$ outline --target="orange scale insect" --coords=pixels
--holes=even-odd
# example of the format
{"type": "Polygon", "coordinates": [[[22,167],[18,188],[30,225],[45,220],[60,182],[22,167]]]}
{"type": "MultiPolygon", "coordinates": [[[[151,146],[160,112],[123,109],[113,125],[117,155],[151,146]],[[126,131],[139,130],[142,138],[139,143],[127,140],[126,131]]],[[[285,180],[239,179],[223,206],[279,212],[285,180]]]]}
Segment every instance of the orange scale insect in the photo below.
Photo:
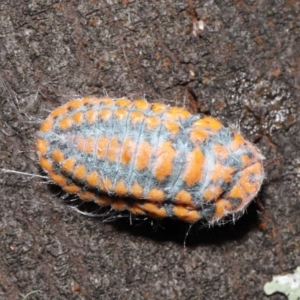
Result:
{"type": "Polygon", "coordinates": [[[210,225],[239,217],[257,194],[264,178],[263,157],[258,149],[252,144],[244,139],[236,129],[224,127],[217,119],[192,114],[182,108],[172,107],[158,103],[151,104],[141,99],[136,100],[87,97],[82,99],[73,100],[54,110],[42,124],[37,139],[37,152],[42,167],[52,180],[66,191],[75,194],[84,201],[93,201],[102,206],[110,205],[115,210],[127,210],[133,214],[159,218],[172,218],[191,223],[206,221],[210,225]]]}

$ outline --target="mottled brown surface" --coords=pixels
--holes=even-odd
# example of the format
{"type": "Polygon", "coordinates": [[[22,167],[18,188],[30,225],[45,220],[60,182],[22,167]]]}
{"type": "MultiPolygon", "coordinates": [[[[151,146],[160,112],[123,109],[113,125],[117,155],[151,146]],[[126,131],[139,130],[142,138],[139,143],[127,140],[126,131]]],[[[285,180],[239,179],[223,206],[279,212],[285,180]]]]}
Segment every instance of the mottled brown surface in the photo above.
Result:
{"type": "MultiPolygon", "coordinates": [[[[128,219],[107,223],[79,214],[64,203],[42,179],[1,173],[0,248],[0,299],[22,299],[22,295],[34,292],[26,299],[268,299],[263,293],[263,286],[273,275],[291,271],[300,265],[300,154],[300,108],[300,1],[129,1],[45,1],[29,1],[5,0],[0,2],[0,167],[36,174],[41,174],[34,150],[34,136],[39,122],[54,108],[71,98],[89,94],[102,95],[105,89],[110,96],[145,96],[151,101],[156,100],[187,107],[193,111],[199,110],[220,118],[229,124],[238,124],[249,139],[256,140],[267,160],[281,155],[280,164],[269,166],[260,198],[267,209],[262,217],[257,214],[255,205],[250,206],[248,213],[235,224],[212,229],[193,229],[184,250],[185,225],[168,222],[157,228],[149,223],[131,226],[128,219]]],[[[276,294],[269,299],[285,299],[276,294]]]]}

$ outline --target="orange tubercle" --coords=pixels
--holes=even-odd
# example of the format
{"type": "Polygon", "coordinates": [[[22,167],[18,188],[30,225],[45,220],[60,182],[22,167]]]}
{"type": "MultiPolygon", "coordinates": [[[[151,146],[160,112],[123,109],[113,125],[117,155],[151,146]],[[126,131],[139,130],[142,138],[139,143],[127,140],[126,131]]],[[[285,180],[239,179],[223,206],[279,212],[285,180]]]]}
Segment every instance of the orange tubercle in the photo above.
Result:
{"type": "Polygon", "coordinates": [[[242,146],[245,142],[244,138],[238,133],[236,133],[238,132],[234,133],[234,137],[230,145],[230,149],[233,151],[234,151],[242,147],[242,146]]]}
{"type": "Polygon", "coordinates": [[[86,118],[89,123],[91,124],[95,123],[96,119],[97,121],[98,112],[94,110],[90,110],[86,112],[85,115],[86,118]]]}
{"type": "Polygon", "coordinates": [[[63,130],[66,130],[72,127],[73,123],[72,119],[68,117],[64,117],[66,118],[61,119],[59,123],[59,127],[63,130]]]}
{"type": "Polygon", "coordinates": [[[48,118],[48,120],[47,118],[41,126],[40,129],[41,132],[47,132],[52,130],[53,128],[53,120],[52,118],[48,118]]]}
{"type": "Polygon", "coordinates": [[[148,194],[146,198],[155,202],[163,202],[165,198],[165,195],[163,191],[158,189],[151,189],[148,194]]]}
{"type": "Polygon", "coordinates": [[[83,104],[84,103],[80,100],[71,100],[73,101],[68,101],[70,102],[66,103],[66,107],[67,109],[70,108],[75,109],[81,107],[83,104]]]}
{"type": "Polygon", "coordinates": [[[215,132],[219,131],[222,127],[222,124],[216,119],[212,117],[205,117],[203,118],[198,120],[193,123],[193,127],[198,127],[202,129],[202,130],[206,130],[215,132]]]}
{"type": "Polygon", "coordinates": [[[187,185],[189,187],[200,181],[200,180],[202,176],[202,170],[204,165],[205,159],[204,155],[200,149],[201,148],[195,148],[193,151],[188,153],[187,156],[187,165],[184,171],[183,178],[183,179],[187,185]]]}
{"type": "Polygon", "coordinates": [[[88,192],[84,192],[78,193],[78,195],[80,198],[81,199],[84,201],[93,201],[95,196],[95,194],[93,192],[87,191],[88,192]]]}
{"type": "Polygon", "coordinates": [[[65,177],[63,175],[54,173],[55,172],[49,172],[48,175],[50,179],[61,187],[64,188],[66,185],[67,187],[67,181],[65,177]]]}
{"type": "Polygon", "coordinates": [[[125,196],[128,192],[128,191],[123,179],[122,179],[118,181],[114,187],[114,192],[119,196],[125,196]]]}
{"type": "Polygon", "coordinates": [[[97,156],[100,158],[105,158],[108,150],[109,139],[104,137],[100,137],[98,140],[97,145],[97,156]]]}
{"type": "Polygon", "coordinates": [[[174,134],[177,134],[179,131],[179,126],[178,122],[177,122],[170,120],[165,120],[164,123],[164,125],[168,131],[174,134]]]}
{"type": "Polygon", "coordinates": [[[154,154],[155,157],[153,171],[154,175],[158,181],[162,181],[163,180],[168,176],[172,174],[173,169],[174,165],[173,164],[173,160],[176,156],[176,152],[173,147],[171,142],[167,141],[160,144],[157,150],[154,154]]]}
{"type": "Polygon", "coordinates": [[[119,109],[114,112],[114,113],[117,119],[119,120],[123,120],[127,117],[128,113],[127,110],[123,109],[119,109]]]}
{"type": "Polygon", "coordinates": [[[48,172],[50,172],[54,169],[53,168],[52,162],[44,157],[40,157],[40,158],[39,162],[42,168],[48,172]]]}
{"type": "Polygon", "coordinates": [[[211,201],[218,198],[222,192],[223,191],[221,187],[220,186],[212,185],[214,186],[209,186],[203,193],[203,199],[206,201],[211,201]]]}
{"type": "Polygon", "coordinates": [[[176,203],[176,204],[181,205],[187,205],[193,207],[194,205],[193,200],[192,202],[192,197],[190,193],[184,190],[182,190],[178,192],[175,197],[176,203]]]}
{"type": "Polygon", "coordinates": [[[59,116],[64,115],[68,112],[68,110],[67,106],[61,106],[59,107],[53,111],[50,115],[50,117],[55,118],[59,116]]]}
{"type": "Polygon", "coordinates": [[[148,130],[152,130],[159,126],[161,124],[161,120],[156,116],[153,116],[145,118],[145,123],[147,127],[148,130]]]}
{"type": "Polygon", "coordinates": [[[77,160],[73,157],[67,159],[62,162],[62,170],[67,173],[69,173],[73,172],[73,171],[75,167],[76,161],[77,160]]]}
{"type": "Polygon", "coordinates": [[[52,152],[52,157],[55,162],[59,162],[58,163],[63,161],[64,159],[64,154],[61,150],[57,149],[54,149],[52,152]]]}
{"type": "Polygon", "coordinates": [[[84,117],[82,112],[76,112],[76,113],[72,115],[72,117],[73,121],[77,124],[75,125],[81,125],[83,123],[84,117]]]}
{"type": "Polygon", "coordinates": [[[84,180],[86,176],[86,169],[85,165],[81,164],[79,165],[75,168],[75,169],[73,173],[74,177],[79,180],[84,180]]]}
{"type": "Polygon", "coordinates": [[[99,116],[103,121],[107,121],[111,118],[112,114],[112,110],[110,109],[103,109],[99,112],[99,116]]]}
{"type": "Polygon", "coordinates": [[[132,124],[135,124],[143,121],[145,117],[144,114],[138,111],[133,111],[130,115],[130,117],[132,124]]]}
{"type": "Polygon", "coordinates": [[[140,171],[148,167],[151,155],[152,154],[154,150],[150,144],[146,141],[142,141],[138,146],[136,151],[136,155],[135,164],[137,170],[140,171]]]}
{"type": "Polygon", "coordinates": [[[156,114],[160,114],[166,111],[167,107],[166,105],[159,103],[155,103],[153,104],[152,105],[151,110],[156,114]]]}
{"type": "Polygon", "coordinates": [[[86,180],[89,185],[93,187],[95,187],[99,185],[100,178],[99,175],[97,171],[94,171],[90,173],[86,176],[86,180]]]}
{"type": "Polygon", "coordinates": [[[124,165],[128,164],[131,160],[133,156],[133,152],[134,152],[136,146],[134,140],[133,142],[130,138],[126,138],[122,146],[121,155],[121,163],[124,165]]]}
{"type": "Polygon", "coordinates": [[[132,103],[129,99],[123,98],[119,98],[121,99],[116,100],[116,105],[118,106],[127,108],[131,106],[132,104],[132,103]]]}
{"type": "Polygon", "coordinates": [[[95,200],[94,198],[94,201],[101,206],[106,206],[111,205],[112,199],[112,198],[106,195],[102,195],[98,196],[95,200]]]}
{"type": "Polygon", "coordinates": [[[161,207],[159,207],[152,203],[148,202],[144,204],[143,203],[142,207],[147,213],[149,215],[155,218],[162,218],[166,217],[166,212],[165,208],[161,207]]]}
{"type": "Polygon", "coordinates": [[[125,201],[123,200],[113,200],[111,203],[111,205],[114,209],[118,211],[122,211],[127,209],[127,205],[125,201]]]}
{"type": "Polygon", "coordinates": [[[116,162],[117,160],[120,147],[120,144],[117,137],[112,137],[109,142],[107,153],[107,159],[111,162],[116,162]]]}
{"type": "Polygon", "coordinates": [[[150,105],[147,101],[140,99],[133,101],[133,105],[139,110],[146,110],[148,109],[150,105]]]}
{"type": "Polygon", "coordinates": [[[227,214],[231,212],[232,208],[232,204],[227,200],[225,199],[221,199],[217,201],[215,205],[216,206],[215,211],[214,217],[213,218],[217,219],[222,218],[227,215],[227,214]]]}
{"type": "Polygon", "coordinates": [[[145,211],[139,206],[141,205],[136,204],[132,204],[132,205],[128,207],[129,211],[134,214],[139,215],[141,214],[145,214],[145,211]]]}
{"type": "Polygon", "coordinates": [[[142,186],[136,182],[135,182],[131,188],[130,192],[135,198],[139,199],[143,198],[143,192],[144,190],[142,186]]]}
{"type": "Polygon", "coordinates": [[[39,151],[41,155],[45,155],[47,153],[48,147],[48,142],[46,140],[38,138],[36,142],[36,146],[38,153],[39,151]]]}
{"type": "Polygon", "coordinates": [[[195,210],[190,210],[183,206],[178,205],[173,207],[173,212],[175,216],[179,219],[189,223],[194,223],[198,221],[201,217],[199,213],[195,210]]]}
{"type": "Polygon", "coordinates": [[[95,150],[96,146],[96,143],[94,138],[92,137],[90,137],[86,139],[85,144],[85,152],[88,154],[93,154],[95,150]]]}
{"type": "Polygon", "coordinates": [[[166,117],[169,117],[174,120],[185,119],[191,116],[191,114],[186,110],[179,107],[170,107],[168,111],[165,113],[166,117]]]}
{"type": "Polygon", "coordinates": [[[67,185],[63,187],[64,191],[70,194],[75,194],[80,192],[81,190],[82,189],[78,186],[76,185],[67,185]]]}
{"type": "Polygon", "coordinates": [[[216,182],[220,180],[226,182],[230,182],[232,179],[232,174],[236,171],[235,168],[228,166],[223,166],[222,164],[218,163],[216,163],[216,164],[212,166],[211,174],[210,175],[210,179],[214,182],[216,182]]]}
{"type": "Polygon", "coordinates": [[[215,157],[219,157],[217,158],[222,159],[224,160],[228,158],[230,154],[226,147],[220,144],[217,144],[213,145],[213,150],[215,157]]]}

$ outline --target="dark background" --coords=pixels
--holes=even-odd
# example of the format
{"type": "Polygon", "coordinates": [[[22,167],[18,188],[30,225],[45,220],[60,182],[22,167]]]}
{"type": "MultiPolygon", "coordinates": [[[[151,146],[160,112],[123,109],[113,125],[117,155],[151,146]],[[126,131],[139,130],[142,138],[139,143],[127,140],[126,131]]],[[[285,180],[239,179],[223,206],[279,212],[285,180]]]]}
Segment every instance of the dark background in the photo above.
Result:
{"type": "MultiPolygon", "coordinates": [[[[23,299],[22,295],[34,292],[26,299],[268,299],[263,293],[263,284],[271,280],[273,275],[291,273],[300,263],[300,137],[299,106],[300,96],[300,2],[295,0],[283,1],[173,1],[94,0],[68,1],[41,0],[37,1],[1,0],[0,8],[0,167],[35,174],[41,174],[34,148],[35,134],[41,121],[55,108],[73,98],[92,94],[100,96],[107,92],[109,96],[134,98],[144,96],[150,101],[157,101],[185,107],[194,112],[200,111],[217,117],[226,123],[238,126],[247,138],[257,143],[267,160],[280,156],[279,162],[268,167],[260,198],[266,208],[264,214],[258,214],[256,205],[252,204],[245,215],[236,223],[214,228],[193,228],[187,239],[187,246],[183,246],[187,225],[172,222],[133,224],[126,218],[115,222],[103,223],[100,218],[90,218],[74,211],[43,179],[1,172],[0,181],[0,299],[23,299]]],[[[269,299],[285,299],[285,296],[275,295],[269,299]]]]}

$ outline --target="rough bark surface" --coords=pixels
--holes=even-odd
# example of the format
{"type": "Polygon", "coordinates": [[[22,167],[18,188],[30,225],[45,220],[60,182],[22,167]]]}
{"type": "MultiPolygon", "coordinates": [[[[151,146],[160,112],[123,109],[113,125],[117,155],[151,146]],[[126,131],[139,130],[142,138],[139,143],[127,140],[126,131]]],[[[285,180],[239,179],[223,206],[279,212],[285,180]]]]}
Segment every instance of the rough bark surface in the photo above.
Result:
{"type": "MultiPolygon", "coordinates": [[[[89,218],[71,209],[43,179],[1,172],[0,183],[0,299],[48,299],[268,299],[263,293],[263,285],[274,275],[291,271],[300,265],[300,137],[300,1],[285,1],[202,1],[184,0],[142,1],[135,0],[73,1],[39,0],[31,1],[1,0],[0,8],[0,168],[41,175],[34,149],[34,137],[39,124],[51,110],[72,98],[88,95],[101,95],[137,97],[144,96],[150,101],[161,101],[217,116],[228,124],[238,125],[248,138],[254,140],[268,160],[280,156],[280,160],[268,168],[260,198],[265,207],[265,212],[259,216],[254,203],[237,223],[215,228],[192,227],[185,249],[183,244],[188,226],[167,221],[155,226],[150,222],[131,225],[129,217],[105,224],[99,218],[89,218]]],[[[269,299],[285,299],[277,294],[269,299]]]]}

